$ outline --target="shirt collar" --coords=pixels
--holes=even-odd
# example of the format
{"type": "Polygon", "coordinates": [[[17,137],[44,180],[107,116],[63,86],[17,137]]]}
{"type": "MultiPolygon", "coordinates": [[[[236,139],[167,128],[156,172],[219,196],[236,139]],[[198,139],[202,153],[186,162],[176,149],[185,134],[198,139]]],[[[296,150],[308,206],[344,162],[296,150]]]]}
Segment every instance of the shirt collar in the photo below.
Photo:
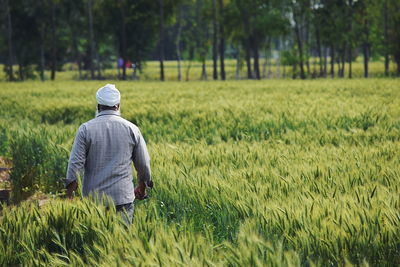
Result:
{"type": "Polygon", "coordinates": [[[99,112],[98,111],[97,117],[107,115],[113,115],[120,116],[120,112],[119,111],[109,110],[104,110],[99,112]]]}

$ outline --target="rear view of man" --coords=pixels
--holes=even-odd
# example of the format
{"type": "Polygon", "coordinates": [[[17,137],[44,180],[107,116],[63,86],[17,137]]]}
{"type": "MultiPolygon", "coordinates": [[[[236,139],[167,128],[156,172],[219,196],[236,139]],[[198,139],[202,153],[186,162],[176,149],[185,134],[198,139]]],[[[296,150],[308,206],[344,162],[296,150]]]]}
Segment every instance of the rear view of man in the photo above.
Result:
{"type": "Polygon", "coordinates": [[[97,91],[96,98],[98,103],[96,117],[80,126],[76,135],[69,160],[66,181],[67,195],[70,199],[77,187],[77,175],[83,176],[82,185],[83,196],[87,196],[91,194],[106,195],[112,198],[118,212],[126,212],[129,222],[132,220],[134,211],[133,202],[135,198],[143,200],[146,196],[146,187],[152,187],[150,164],[150,160],[145,141],[138,127],[120,116],[120,93],[113,84],[108,84],[97,91]],[[132,161],[137,172],[138,186],[134,189],[133,182],[132,161]]]}

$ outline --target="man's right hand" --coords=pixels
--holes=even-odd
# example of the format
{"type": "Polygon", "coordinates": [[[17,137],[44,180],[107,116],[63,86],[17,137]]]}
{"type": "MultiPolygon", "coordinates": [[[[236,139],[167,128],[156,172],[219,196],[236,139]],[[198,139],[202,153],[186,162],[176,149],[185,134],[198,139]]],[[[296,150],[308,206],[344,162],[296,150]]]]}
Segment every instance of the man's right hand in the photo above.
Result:
{"type": "Polygon", "coordinates": [[[135,188],[134,192],[135,194],[135,198],[141,200],[145,199],[146,198],[147,198],[146,190],[146,186],[144,182],[139,182],[139,185],[135,188]]]}
{"type": "Polygon", "coordinates": [[[67,198],[72,199],[73,197],[73,192],[76,191],[76,190],[78,187],[77,181],[76,180],[74,181],[69,184],[68,183],[67,190],[67,198]]]}

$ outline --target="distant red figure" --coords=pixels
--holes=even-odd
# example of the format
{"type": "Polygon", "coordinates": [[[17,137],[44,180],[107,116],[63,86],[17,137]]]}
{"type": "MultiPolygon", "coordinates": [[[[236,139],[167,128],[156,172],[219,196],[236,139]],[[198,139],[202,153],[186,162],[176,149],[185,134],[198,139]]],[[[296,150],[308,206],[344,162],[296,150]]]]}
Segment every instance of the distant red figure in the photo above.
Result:
{"type": "Polygon", "coordinates": [[[125,67],[128,68],[132,68],[132,62],[129,60],[128,59],[125,63],[125,67]]]}

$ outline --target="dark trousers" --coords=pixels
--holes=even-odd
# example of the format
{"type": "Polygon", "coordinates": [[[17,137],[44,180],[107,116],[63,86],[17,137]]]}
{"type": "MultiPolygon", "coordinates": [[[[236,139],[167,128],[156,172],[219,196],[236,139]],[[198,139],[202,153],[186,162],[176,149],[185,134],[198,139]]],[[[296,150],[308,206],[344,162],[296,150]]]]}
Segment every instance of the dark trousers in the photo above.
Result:
{"type": "Polygon", "coordinates": [[[125,222],[125,223],[130,224],[132,223],[134,212],[134,204],[132,203],[128,203],[126,204],[116,205],[116,209],[117,213],[121,214],[122,217],[125,222]]]}

